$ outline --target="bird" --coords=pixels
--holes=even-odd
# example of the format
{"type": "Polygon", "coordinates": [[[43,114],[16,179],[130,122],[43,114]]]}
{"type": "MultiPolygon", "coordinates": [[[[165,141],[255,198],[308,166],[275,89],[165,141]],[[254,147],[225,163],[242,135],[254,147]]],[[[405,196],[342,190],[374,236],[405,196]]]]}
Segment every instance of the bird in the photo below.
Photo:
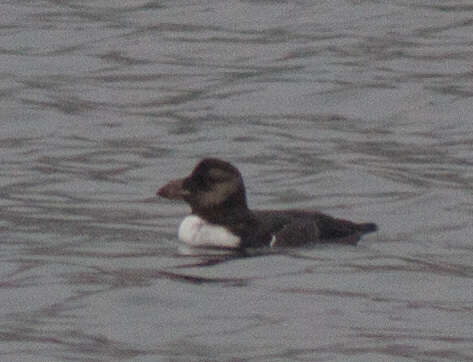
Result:
{"type": "Polygon", "coordinates": [[[330,216],[317,211],[301,209],[271,210],[250,210],[247,203],[246,191],[242,176],[239,170],[229,162],[216,158],[205,158],[199,162],[188,177],[171,180],[157,191],[158,196],[171,200],[183,200],[191,207],[191,213],[180,224],[177,237],[184,243],[194,247],[210,247],[239,249],[269,247],[298,247],[322,243],[357,244],[363,234],[378,231],[377,224],[370,222],[358,223],[330,216]]]}

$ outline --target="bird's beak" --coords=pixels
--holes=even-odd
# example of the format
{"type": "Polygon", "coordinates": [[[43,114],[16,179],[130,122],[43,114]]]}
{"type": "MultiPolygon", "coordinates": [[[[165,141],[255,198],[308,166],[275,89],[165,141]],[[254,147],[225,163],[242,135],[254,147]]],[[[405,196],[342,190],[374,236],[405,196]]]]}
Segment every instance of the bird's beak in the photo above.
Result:
{"type": "Polygon", "coordinates": [[[179,179],[173,180],[168,183],[162,187],[157,191],[157,196],[159,196],[172,200],[183,200],[185,196],[189,195],[189,191],[185,190],[183,187],[183,183],[185,179],[183,178],[184,179],[179,179]]]}

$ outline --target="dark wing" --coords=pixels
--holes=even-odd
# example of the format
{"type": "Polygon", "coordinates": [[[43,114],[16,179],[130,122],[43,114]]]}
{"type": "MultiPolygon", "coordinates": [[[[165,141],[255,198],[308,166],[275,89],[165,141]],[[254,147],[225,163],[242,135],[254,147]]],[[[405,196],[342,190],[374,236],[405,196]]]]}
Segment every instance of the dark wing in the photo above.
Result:
{"type": "Polygon", "coordinates": [[[279,231],[274,233],[271,246],[286,247],[294,247],[313,244],[321,241],[320,236],[320,231],[319,227],[316,222],[312,221],[307,221],[295,220],[287,224],[279,231]]]}
{"type": "Polygon", "coordinates": [[[306,245],[316,243],[335,243],[356,244],[364,233],[375,231],[377,229],[376,225],[371,223],[361,224],[357,224],[346,220],[334,218],[330,216],[315,211],[295,210],[280,210],[276,211],[258,210],[253,212],[258,221],[260,226],[259,235],[265,235],[269,234],[275,237],[274,241],[274,245],[281,246],[295,246],[306,245]]]}

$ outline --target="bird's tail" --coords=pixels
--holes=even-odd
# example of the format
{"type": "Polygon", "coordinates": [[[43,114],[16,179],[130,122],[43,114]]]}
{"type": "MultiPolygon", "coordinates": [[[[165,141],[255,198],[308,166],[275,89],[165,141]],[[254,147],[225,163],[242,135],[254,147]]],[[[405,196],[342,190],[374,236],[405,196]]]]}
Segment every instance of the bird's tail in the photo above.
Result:
{"type": "Polygon", "coordinates": [[[364,233],[369,233],[374,232],[378,230],[378,226],[374,223],[361,223],[363,224],[358,224],[360,231],[364,233]]]}

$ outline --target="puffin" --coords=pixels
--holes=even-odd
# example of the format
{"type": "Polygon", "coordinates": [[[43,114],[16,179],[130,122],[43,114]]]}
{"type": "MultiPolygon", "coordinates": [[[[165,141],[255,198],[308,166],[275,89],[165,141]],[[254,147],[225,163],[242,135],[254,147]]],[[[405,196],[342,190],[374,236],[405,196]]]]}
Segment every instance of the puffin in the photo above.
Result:
{"type": "Polygon", "coordinates": [[[363,235],[377,231],[377,224],[370,222],[357,223],[347,220],[333,217],[314,210],[296,209],[274,210],[250,210],[247,203],[246,191],[242,176],[239,170],[229,162],[215,158],[205,158],[199,162],[187,177],[171,180],[157,191],[158,196],[171,200],[182,200],[190,206],[191,214],[185,217],[178,227],[178,238],[186,244],[195,247],[210,247],[239,249],[269,247],[297,247],[323,243],[334,243],[356,245],[363,235]]]}

